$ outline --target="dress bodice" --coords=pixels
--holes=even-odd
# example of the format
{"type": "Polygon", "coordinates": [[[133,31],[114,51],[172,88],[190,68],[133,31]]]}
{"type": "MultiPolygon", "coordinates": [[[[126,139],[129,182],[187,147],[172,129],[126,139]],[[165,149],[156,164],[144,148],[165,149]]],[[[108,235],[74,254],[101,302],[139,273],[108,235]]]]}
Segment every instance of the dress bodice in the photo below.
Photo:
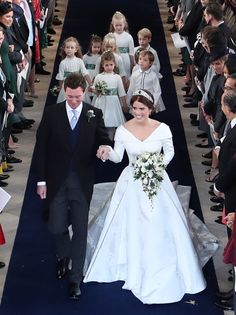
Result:
{"type": "Polygon", "coordinates": [[[129,160],[129,164],[131,164],[135,161],[137,156],[145,152],[161,152],[163,149],[164,157],[164,164],[166,165],[170,162],[174,155],[174,151],[171,132],[169,128],[166,124],[162,123],[145,139],[141,140],[137,138],[128,130],[122,125],[117,129],[115,139],[115,144],[114,149],[110,153],[109,159],[115,162],[119,162],[123,159],[124,149],[127,152],[129,160]]]}

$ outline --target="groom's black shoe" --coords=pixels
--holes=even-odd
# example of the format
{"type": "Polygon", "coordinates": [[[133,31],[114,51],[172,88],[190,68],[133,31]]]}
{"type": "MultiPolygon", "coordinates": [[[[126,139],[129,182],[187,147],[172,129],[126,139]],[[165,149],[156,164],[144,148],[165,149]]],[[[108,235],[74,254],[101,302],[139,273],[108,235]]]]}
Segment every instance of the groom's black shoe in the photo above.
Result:
{"type": "Polygon", "coordinates": [[[69,258],[67,257],[60,259],[57,260],[57,275],[58,279],[61,279],[67,274],[68,270],[69,258]]]}
{"type": "Polygon", "coordinates": [[[80,295],[81,295],[81,291],[78,283],[71,282],[70,284],[69,282],[69,298],[74,299],[79,299],[80,295]]]}

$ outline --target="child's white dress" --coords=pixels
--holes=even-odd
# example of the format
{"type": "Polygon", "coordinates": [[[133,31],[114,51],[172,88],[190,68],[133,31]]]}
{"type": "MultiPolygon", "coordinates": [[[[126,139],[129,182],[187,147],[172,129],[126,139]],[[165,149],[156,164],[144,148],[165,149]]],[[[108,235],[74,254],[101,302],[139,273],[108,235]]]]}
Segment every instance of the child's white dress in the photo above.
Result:
{"type": "MultiPolygon", "coordinates": [[[[87,69],[89,76],[92,82],[95,76],[95,71],[96,63],[98,59],[99,57],[100,59],[100,54],[95,54],[91,55],[85,54],[83,57],[83,61],[86,69],[87,69]]],[[[86,92],[84,97],[84,101],[87,103],[91,104],[91,99],[94,95],[94,93],[90,92],[86,92]]]]}
{"type": "Polygon", "coordinates": [[[163,111],[165,110],[165,106],[162,99],[161,94],[161,89],[160,85],[159,80],[156,73],[150,68],[146,71],[142,71],[139,66],[139,69],[132,73],[132,75],[130,79],[130,83],[129,88],[127,94],[127,103],[129,106],[131,98],[134,92],[139,89],[145,89],[147,90],[153,95],[154,99],[154,106],[156,111],[163,111]]]}
{"type": "MultiPolygon", "coordinates": [[[[124,67],[124,65],[122,57],[118,54],[114,52],[113,51],[114,58],[115,56],[116,70],[118,71],[114,71],[122,77],[126,77],[126,73],[124,67]]],[[[98,60],[97,58],[96,66],[94,72],[94,78],[97,74],[101,73],[100,72],[101,56],[99,56],[98,60]]]]}
{"type": "MultiPolygon", "coordinates": [[[[160,72],[160,63],[158,55],[155,49],[153,48],[149,45],[148,45],[146,49],[147,50],[153,53],[154,57],[154,61],[151,67],[152,70],[157,74],[159,79],[163,78],[162,77],[161,73],[160,72]]],[[[140,49],[140,46],[138,46],[134,48],[134,52],[135,54],[137,50],[140,49]]],[[[134,73],[134,68],[133,71],[134,73]]]]}
{"type": "Polygon", "coordinates": [[[119,34],[118,34],[114,32],[114,34],[116,38],[116,43],[121,56],[123,60],[124,66],[126,73],[128,79],[130,79],[131,74],[130,55],[133,56],[134,56],[134,42],[132,36],[128,33],[124,31],[123,33],[119,34]]]}
{"type": "Polygon", "coordinates": [[[95,88],[96,82],[103,81],[107,83],[108,89],[106,95],[95,96],[92,103],[94,106],[102,110],[105,124],[106,127],[117,127],[125,122],[125,118],[122,109],[119,97],[122,97],[126,95],[120,75],[113,73],[106,73],[105,72],[98,74],[95,78],[93,88],[95,88]]]}
{"type": "MultiPolygon", "coordinates": [[[[67,76],[72,73],[77,72],[81,73],[83,76],[88,75],[88,72],[85,67],[83,60],[75,56],[71,57],[67,57],[60,62],[59,69],[57,76],[56,75],[56,80],[64,81],[67,76]]],[[[57,103],[63,102],[65,100],[64,83],[63,84],[57,99],[57,103]]]]}

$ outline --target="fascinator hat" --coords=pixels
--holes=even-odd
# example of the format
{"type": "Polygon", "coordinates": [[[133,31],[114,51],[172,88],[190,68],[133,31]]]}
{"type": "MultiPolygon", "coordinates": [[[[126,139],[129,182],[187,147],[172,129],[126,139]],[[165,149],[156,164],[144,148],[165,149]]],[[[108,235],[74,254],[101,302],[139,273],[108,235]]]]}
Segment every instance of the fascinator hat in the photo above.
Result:
{"type": "Polygon", "coordinates": [[[135,91],[132,96],[142,96],[146,98],[148,100],[153,104],[154,102],[152,95],[148,93],[143,89],[139,89],[135,91]]]}
{"type": "Polygon", "coordinates": [[[4,2],[1,2],[0,5],[0,16],[2,16],[12,11],[13,11],[12,6],[13,5],[9,2],[8,1],[4,2]]]}

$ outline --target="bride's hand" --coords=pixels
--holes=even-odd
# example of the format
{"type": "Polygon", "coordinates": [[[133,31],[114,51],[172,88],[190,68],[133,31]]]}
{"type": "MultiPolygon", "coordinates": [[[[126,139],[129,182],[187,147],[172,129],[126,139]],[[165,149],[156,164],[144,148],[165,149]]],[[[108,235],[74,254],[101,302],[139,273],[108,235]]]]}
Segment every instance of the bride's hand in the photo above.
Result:
{"type": "Polygon", "coordinates": [[[96,156],[103,161],[106,161],[109,157],[110,148],[108,146],[100,145],[102,146],[98,146],[100,147],[98,148],[96,156]]]}

